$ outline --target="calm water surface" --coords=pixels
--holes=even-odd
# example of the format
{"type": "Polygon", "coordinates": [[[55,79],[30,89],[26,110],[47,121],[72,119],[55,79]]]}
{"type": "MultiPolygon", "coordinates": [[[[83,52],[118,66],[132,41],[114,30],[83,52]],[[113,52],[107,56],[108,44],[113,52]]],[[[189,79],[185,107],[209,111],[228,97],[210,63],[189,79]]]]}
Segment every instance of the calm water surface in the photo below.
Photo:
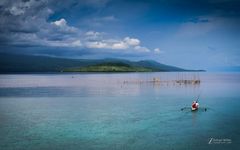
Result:
{"type": "Polygon", "coordinates": [[[151,149],[155,150],[218,149],[240,149],[240,73],[127,73],[125,74],[38,74],[16,75],[0,75],[0,150],[20,149],[22,150],[47,149],[128,149],[132,150],[151,149]],[[146,80],[150,80],[154,77],[158,77],[162,80],[173,80],[175,79],[199,77],[202,81],[200,85],[183,85],[144,83],[135,83],[135,81],[146,80]],[[188,107],[191,103],[200,93],[200,107],[207,107],[207,112],[202,109],[196,112],[192,112],[187,109],[181,111],[181,108],[188,107]],[[132,81],[127,83],[123,81],[132,81]]]}

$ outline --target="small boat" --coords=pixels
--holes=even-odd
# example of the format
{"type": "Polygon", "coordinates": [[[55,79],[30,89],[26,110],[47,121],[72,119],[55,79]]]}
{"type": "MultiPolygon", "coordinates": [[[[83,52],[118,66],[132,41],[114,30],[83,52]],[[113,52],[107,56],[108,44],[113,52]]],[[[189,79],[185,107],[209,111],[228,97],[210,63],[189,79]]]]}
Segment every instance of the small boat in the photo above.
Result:
{"type": "Polygon", "coordinates": [[[198,108],[195,108],[191,107],[191,110],[194,111],[198,110],[198,108]]]}
{"type": "Polygon", "coordinates": [[[191,107],[185,107],[181,108],[181,111],[186,111],[184,110],[192,112],[202,111],[200,112],[205,111],[205,112],[210,108],[203,107],[199,107],[195,108],[191,107]]]}
{"type": "Polygon", "coordinates": [[[197,101],[193,101],[191,108],[192,111],[194,111],[198,110],[199,105],[197,101]]]}

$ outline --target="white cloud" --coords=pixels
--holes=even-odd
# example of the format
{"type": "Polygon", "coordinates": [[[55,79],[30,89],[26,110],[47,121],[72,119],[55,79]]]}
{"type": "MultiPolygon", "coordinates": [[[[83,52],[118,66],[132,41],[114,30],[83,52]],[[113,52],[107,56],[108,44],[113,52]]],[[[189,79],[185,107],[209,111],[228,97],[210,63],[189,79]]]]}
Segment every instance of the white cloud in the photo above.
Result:
{"type": "Polygon", "coordinates": [[[79,40],[73,40],[59,41],[50,41],[44,40],[43,39],[42,44],[54,47],[81,47],[82,45],[81,41],[79,40]]]}
{"type": "MultiPolygon", "coordinates": [[[[134,51],[139,52],[149,52],[151,51],[147,48],[142,46],[140,46],[140,40],[135,38],[126,37],[122,40],[108,39],[102,39],[99,41],[87,41],[85,45],[88,48],[105,49],[122,50],[134,51]]],[[[95,32],[87,32],[87,35],[95,35],[95,32]]]]}
{"type": "Polygon", "coordinates": [[[77,41],[73,41],[72,44],[73,47],[77,47],[82,46],[82,44],[80,40],[75,40],[77,41]]]}
{"type": "Polygon", "coordinates": [[[126,37],[125,39],[124,37],[124,42],[128,44],[128,45],[135,46],[140,44],[140,40],[139,39],[126,37]]]}
{"type": "Polygon", "coordinates": [[[148,48],[144,47],[137,45],[139,46],[135,46],[134,49],[140,52],[150,52],[150,50],[148,48]]]}
{"type": "Polygon", "coordinates": [[[97,36],[101,34],[98,32],[93,31],[89,31],[84,34],[87,36],[97,36]]]}
{"type": "Polygon", "coordinates": [[[72,33],[76,32],[79,30],[77,28],[70,26],[67,25],[67,21],[63,18],[59,19],[61,20],[57,20],[53,22],[50,23],[53,25],[54,25],[59,28],[60,31],[72,33]]]}
{"type": "Polygon", "coordinates": [[[102,42],[94,41],[96,42],[87,42],[86,45],[87,48],[95,48],[99,49],[108,48],[108,45],[106,43],[102,42]]]}
{"type": "Polygon", "coordinates": [[[165,52],[159,49],[161,48],[156,48],[152,51],[154,51],[154,53],[161,54],[159,53],[163,53],[165,52]]]}
{"type": "Polygon", "coordinates": [[[55,24],[56,26],[63,27],[67,26],[67,24],[66,20],[62,18],[63,19],[58,20],[52,23],[55,24]]]}
{"type": "Polygon", "coordinates": [[[115,43],[110,47],[113,49],[126,49],[130,46],[128,44],[122,41],[115,43]]]}
{"type": "Polygon", "coordinates": [[[101,38],[101,36],[105,33],[100,32],[102,33],[93,31],[89,31],[85,33],[86,39],[92,40],[96,40],[100,38],[101,38]]]}

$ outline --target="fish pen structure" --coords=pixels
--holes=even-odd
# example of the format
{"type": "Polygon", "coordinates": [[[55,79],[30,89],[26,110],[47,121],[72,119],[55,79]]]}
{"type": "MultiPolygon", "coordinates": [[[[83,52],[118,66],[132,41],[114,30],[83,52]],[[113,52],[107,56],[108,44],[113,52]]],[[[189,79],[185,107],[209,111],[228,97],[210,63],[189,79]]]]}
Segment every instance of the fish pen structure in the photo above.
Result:
{"type": "Polygon", "coordinates": [[[181,73],[183,74],[178,73],[177,75],[178,76],[174,78],[176,79],[161,79],[161,77],[154,77],[150,79],[142,80],[134,79],[136,80],[127,80],[123,81],[123,84],[144,84],[148,83],[152,84],[167,85],[200,85],[201,81],[199,75],[197,74],[193,74],[181,73]]]}

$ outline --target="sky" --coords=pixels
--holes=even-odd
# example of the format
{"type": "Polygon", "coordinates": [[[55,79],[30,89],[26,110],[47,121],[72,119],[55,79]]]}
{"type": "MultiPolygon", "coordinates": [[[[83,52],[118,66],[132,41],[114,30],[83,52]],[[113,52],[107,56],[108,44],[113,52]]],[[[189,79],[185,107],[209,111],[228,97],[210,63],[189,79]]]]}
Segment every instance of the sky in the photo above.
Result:
{"type": "Polygon", "coordinates": [[[32,55],[40,55],[58,57],[91,59],[116,58],[135,60],[155,60],[161,63],[172,65],[189,69],[211,69],[219,67],[223,67],[240,66],[240,5],[239,0],[166,0],[70,0],[66,1],[54,0],[0,0],[0,53],[12,53],[32,55]]]}

